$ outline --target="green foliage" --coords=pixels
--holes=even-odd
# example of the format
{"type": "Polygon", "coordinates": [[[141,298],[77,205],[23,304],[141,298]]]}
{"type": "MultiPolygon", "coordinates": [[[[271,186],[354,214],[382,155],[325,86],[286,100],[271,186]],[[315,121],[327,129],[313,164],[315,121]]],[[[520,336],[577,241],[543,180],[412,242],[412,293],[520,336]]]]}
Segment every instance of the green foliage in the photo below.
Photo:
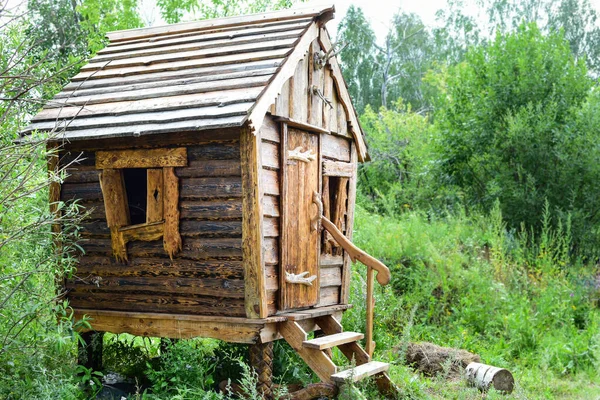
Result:
{"type": "Polygon", "coordinates": [[[158,365],[154,366],[148,362],[146,374],[151,383],[153,394],[159,397],[165,397],[181,393],[181,389],[188,389],[197,394],[211,389],[214,383],[213,374],[215,370],[215,365],[213,357],[217,342],[208,340],[180,340],[168,345],[165,352],[161,356],[158,365]]]}
{"type": "Polygon", "coordinates": [[[192,0],[157,0],[157,4],[160,10],[162,18],[168,23],[175,23],[191,19],[202,19],[217,18],[245,14],[258,13],[262,12],[290,8],[295,4],[306,0],[238,0],[234,1],[228,0],[212,0],[208,1],[192,0]]]}
{"type": "Polygon", "coordinates": [[[595,184],[580,181],[580,170],[597,169],[593,164],[581,164],[599,156],[595,149],[588,147],[589,141],[596,139],[596,130],[579,130],[574,116],[585,102],[592,83],[587,77],[587,70],[583,62],[574,60],[568,44],[561,34],[543,35],[534,24],[521,26],[516,32],[497,36],[493,44],[471,49],[467,54],[464,62],[449,69],[445,81],[436,119],[440,137],[439,148],[442,170],[447,178],[463,190],[466,204],[489,210],[497,198],[510,228],[518,228],[522,222],[529,227],[540,227],[539,212],[547,199],[553,211],[572,211],[575,225],[578,239],[583,235],[582,225],[596,220],[589,220],[593,215],[589,206],[580,201],[595,184]],[[589,156],[573,164],[577,154],[590,151],[589,156]]]}
{"type": "Polygon", "coordinates": [[[80,392],[74,375],[75,371],[73,347],[76,341],[71,313],[66,304],[60,300],[55,283],[72,272],[76,248],[73,241],[77,239],[78,209],[76,204],[67,205],[61,202],[55,204],[62,215],[59,220],[50,211],[48,205],[48,188],[51,183],[62,181],[62,171],[54,171],[48,174],[47,159],[53,153],[47,149],[47,137],[38,136],[25,143],[15,144],[15,140],[29,113],[33,113],[39,107],[40,97],[50,96],[59,86],[58,78],[64,70],[59,64],[46,64],[50,50],[38,49],[29,34],[30,22],[16,18],[7,21],[0,33],[0,92],[2,96],[0,103],[0,208],[0,354],[0,398],[17,399],[48,399],[75,398],[80,392]],[[51,233],[51,226],[59,221],[65,228],[59,233],[51,233]],[[54,241],[63,243],[60,247],[54,247],[54,241]]]}
{"type": "Polygon", "coordinates": [[[338,27],[338,42],[345,45],[339,56],[344,76],[355,107],[359,112],[363,112],[368,105],[377,108],[381,105],[380,91],[375,80],[376,70],[375,57],[376,57],[374,44],[376,40],[375,35],[361,8],[351,5],[338,27]]]}
{"type": "MultiPolygon", "coordinates": [[[[142,27],[142,21],[138,11],[138,0],[33,0],[26,3],[32,17],[32,23],[29,28],[30,40],[34,42],[36,51],[42,51],[44,55],[43,59],[47,65],[54,63],[65,65],[80,66],[81,60],[91,56],[106,45],[105,34],[109,31],[142,27]]],[[[66,77],[72,76],[75,71],[70,69],[66,77]]]]}
{"type": "Polygon", "coordinates": [[[383,46],[378,45],[373,31],[360,8],[350,6],[347,13],[339,24],[338,43],[345,48],[339,53],[343,72],[355,106],[359,112],[363,112],[369,104],[374,110],[382,106],[387,107],[401,98],[415,109],[424,111],[429,108],[428,98],[424,96],[421,80],[431,63],[433,47],[433,42],[428,30],[418,15],[399,12],[394,15],[383,46]]]}
{"type": "MultiPolygon", "coordinates": [[[[508,367],[516,375],[539,374],[547,380],[565,376],[576,379],[573,375],[597,379],[596,371],[600,364],[600,311],[594,304],[596,267],[570,258],[567,249],[571,246],[567,227],[553,229],[548,211],[543,216],[543,233],[535,241],[526,231],[515,234],[505,229],[500,210],[497,206],[491,217],[458,213],[441,218],[433,218],[417,211],[405,213],[395,220],[367,213],[361,208],[357,209],[355,240],[358,245],[385,262],[392,270],[392,285],[376,290],[375,339],[377,343],[376,357],[397,362],[402,359],[403,344],[407,341],[429,341],[441,345],[465,349],[480,354],[485,363],[508,367]]],[[[352,282],[351,302],[355,307],[345,314],[344,325],[347,330],[364,329],[364,269],[356,264],[352,282]]],[[[398,382],[408,392],[422,393],[415,398],[427,398],[428,384],[398,370],[398,382]]],[[[533,376],[524,386],[525,398],[538,398],[533,376]]]]}
{"type": "Polygon", "coordinates": [[[438,163],[435,159],[433,151],[436,141],[436,131],[432,126],[428,117],[414,112],[400,100],[390,109],[381,108],[377,114],[368,106],[360,120],[368,141],[371,161],[359,166],[359,191],[358,202],[369,210],[393,216],[412,209],[428,209],[440,212],[456,203],[456,190],[451,186],[445,187],[439,182],[438,163]]]}

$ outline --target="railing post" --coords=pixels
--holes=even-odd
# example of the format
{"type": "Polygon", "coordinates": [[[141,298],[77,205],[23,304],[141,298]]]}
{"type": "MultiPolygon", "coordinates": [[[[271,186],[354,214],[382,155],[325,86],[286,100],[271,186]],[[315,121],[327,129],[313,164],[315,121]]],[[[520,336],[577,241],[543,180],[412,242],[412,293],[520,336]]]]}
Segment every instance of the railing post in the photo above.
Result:
{"type": "Polygon", "coordinates": [[[373,267],[367,266],[367,294],[366,325],[366,345],[365,350],[371,358],[375,347],[375,343],[373,340],[373,330],[374,308],[375,300],[373,295],[374,277],[374,272],[373,267]]]}

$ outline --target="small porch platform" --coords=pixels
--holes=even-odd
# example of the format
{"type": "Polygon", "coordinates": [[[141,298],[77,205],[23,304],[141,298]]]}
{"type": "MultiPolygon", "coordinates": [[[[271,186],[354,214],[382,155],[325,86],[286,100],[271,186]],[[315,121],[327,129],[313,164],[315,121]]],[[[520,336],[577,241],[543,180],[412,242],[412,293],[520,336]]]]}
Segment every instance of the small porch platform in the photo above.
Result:
{"type": "Polygon", "coordinates": [[[205,337],[218,339],[230,342],[250,344],[271,342],[282,338],[276,324],[288,321],[300,321],[303,328],[309,332],[319,329],[314,320],[322,316],[333,315],[338,321],[345,310],[352,308],[352,305],[335,305],[330,306],[289,312],[284,312],[262,319],[254,319],[235,317],[212,316],[181,314],[134,312],[86,309],[78,308],[74,310],[76,320],[80,320],[87,316],[94,332],[128,333],[139,336],[158,337],[166,337],[176,339],[199,337],[205,337]]]}

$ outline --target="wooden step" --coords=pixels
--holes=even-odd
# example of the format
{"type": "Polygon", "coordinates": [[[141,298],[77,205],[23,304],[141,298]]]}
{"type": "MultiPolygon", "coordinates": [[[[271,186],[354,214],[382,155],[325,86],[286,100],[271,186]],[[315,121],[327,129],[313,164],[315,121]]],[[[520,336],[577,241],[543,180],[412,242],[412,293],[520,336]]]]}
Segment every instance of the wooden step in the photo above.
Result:
{"type": "Polygon", "coordinates": [[[335,382],[340,383],[344,383],[349,381],[353,382],[357,382],[365,378],[388,370],[390,365],[386,363],[375,361],[369,362],[347,370],[342,371],[338,373],[331,375],[331,379],[335,382]]]}
{"type": "Polygon", "coordinates": [[[331,335],[328,335],[309,340],[303,342],[304,347],[322,350],[328,349],[336,346],[352,342],[363,339],[364,335],[362,333],[350,332],[343,332],[335,334],[331,335]]]}

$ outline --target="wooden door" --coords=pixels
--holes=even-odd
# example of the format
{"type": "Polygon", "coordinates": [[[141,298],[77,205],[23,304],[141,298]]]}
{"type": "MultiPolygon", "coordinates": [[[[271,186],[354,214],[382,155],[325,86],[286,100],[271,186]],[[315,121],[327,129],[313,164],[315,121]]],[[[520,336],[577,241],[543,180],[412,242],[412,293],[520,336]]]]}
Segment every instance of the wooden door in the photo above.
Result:
{"type": "Polygon", "coordinates": [[[281,310],[309,307],[317,304],[319,296],[319,289],[320,281],[318,264],[319,244],[319,232],[312,227],[311,218],[315,217],[317,208],[313,203],[314,192],[319,193],[319,136],[296,129],[284,129],[283,156],[282,212],[281,262],[280,281],[280,306],[281,310]]]}

